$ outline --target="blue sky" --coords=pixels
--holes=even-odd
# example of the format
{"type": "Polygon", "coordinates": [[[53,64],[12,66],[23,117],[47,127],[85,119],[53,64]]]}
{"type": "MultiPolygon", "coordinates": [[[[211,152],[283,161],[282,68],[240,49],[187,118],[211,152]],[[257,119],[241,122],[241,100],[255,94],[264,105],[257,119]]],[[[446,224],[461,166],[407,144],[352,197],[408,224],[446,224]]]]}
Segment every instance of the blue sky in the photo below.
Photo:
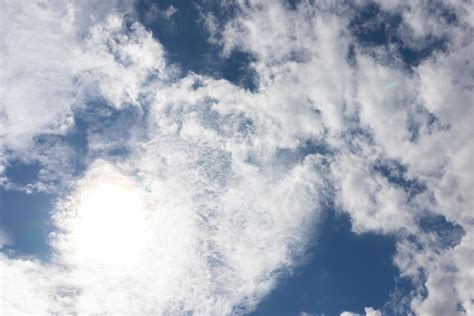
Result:
{"type": "Polygon", "coordinates": [[[5,1],[1,54],[0,153],[0,210],[1,308],[3,315],[89,313],[119,314],[274,315],[467,315],[474,311],[473,271],[471,265],[474,256],[472,107],[474,72],[469,53],[473,47],[473,8],[464,2],[370,1],[332,3],[315,1],[124,1],[18,3],[5,1]]]}

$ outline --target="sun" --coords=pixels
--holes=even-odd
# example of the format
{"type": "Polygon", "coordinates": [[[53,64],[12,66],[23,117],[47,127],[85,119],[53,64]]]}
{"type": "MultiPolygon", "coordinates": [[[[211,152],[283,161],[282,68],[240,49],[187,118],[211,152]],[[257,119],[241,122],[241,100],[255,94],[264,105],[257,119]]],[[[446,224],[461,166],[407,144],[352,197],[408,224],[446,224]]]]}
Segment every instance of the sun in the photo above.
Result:
{"type": "Polygon", "coordinates": [[[114,176],[99,177],[90,182],[81,191],[79,198],[77,212],[70,231],[70,239],[73,243],[74,252],[78,259],[91,263],[125,265],[139,259],[146,246],[147,240],[145,210],[141,193],[133,182],[126,177],[118,175],[114,176]]]}

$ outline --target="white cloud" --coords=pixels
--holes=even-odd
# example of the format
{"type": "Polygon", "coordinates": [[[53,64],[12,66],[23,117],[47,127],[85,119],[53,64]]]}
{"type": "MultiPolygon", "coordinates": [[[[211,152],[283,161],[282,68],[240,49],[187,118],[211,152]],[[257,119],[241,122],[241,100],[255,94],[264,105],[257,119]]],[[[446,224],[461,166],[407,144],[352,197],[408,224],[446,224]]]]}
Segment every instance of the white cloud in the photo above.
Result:
{"type": "MultiPolygon", "coordinates": [[[[251,65],[259,77],[257,92],[248,92],[226,81],[193,74],[178,79],[176,70],[165,62],[163,47],[140,24],[124,24],[120,14],[99,13],[91,19],[80,6],[12,5],[6,9],[17,17],[11,23],[12,30],[2,45],[2,64],[8,65],[2,83],[5,95],[1,110],[2,164],[7,164],[6,148],[26,153],[34,136],[44,133],[64,134],[73,124],[71,113],[90,97],[102,97],[118,112],[130,105],[147,111],[146,119],[124,143],[130,147],[128,156],[106,157],[91,164],[83,179],[67,180],[74,190],[58,204],[54,217],[57,233],[51,236],[56,257],[47,265],[28,258],[20,259],[2,256],[2,271],[7,277],[2,285],[2,311],[50,313],[165,313],[226,314],[250,311],[278,282],[282,274],[297,267],[313,237],[309,229],[319,222],[321,207],[333,187],[337,208],[350,214],[356,233],[373,231],[398,237],[395,265],[419,287],[410,304],[413,312],[432,314],[472,313],[473,239],[472,120],[473,69],[469,61],[472,42],[465,29],[473,11],[464,4],[450,4],[462,23],[455,25],[429,16],[426,29],[420,26],[429,9],[423,2],[414,2],[408,12],[405,6],[383,3],[382,8],[402,13],[405,32],[401,38],[410,45],[423,36],[449,34],[451,39],[445,52],[437,53],[409,71],[388,60],[389,51],[364,49],[346,30],[353,11],[335,4],[302,2],[295,11],[278,2],[261,2],[248,5],[241,1],[239,14],[224,26],[224,35],[211,34],[213,42],[221,44],[224,56],[236,49],[247,51],[257,58],[251,65]],[[440,214],[466,231],[458,245],[442,248],[435,236],[418,225],[422,215],[440,214]],[[403,181],[415,180],[426,185],[426,190],[416,195],[375,169],[375,165],[393,161],[405,167],[405,172],[392,168],[403,181]],[[280,151],[298,152],[307,141],[324,145],[329,154],[311,154],[300,160],[278,161],[280,151]],[[382,87],[395,80],[398,87],[388,90],[382,87]],[[23,306],[24,297],[32,297],[32,305],[23,306]],[[415,236],[423,251],[406,236],[415,236]],[[24,65],[14,54],[31,61],[24,65]],[[115,236],[121,247],[117,247],[109,236],[115,236]],[[91,227],[92,240],[83,227],[91,227]],[[26,122],[24,112],[34,113],[26,122]],[[27,42],[36,49],[24,50],[27,42]],[[355,55],[349,60],[351,44],[355,55]],[[102,225],[108,234],[100,235],[102,225]]],[[[89,135],[89,147],[104,155],[110,134],[89,135]]],[[[43,163],[51,169],[65,169],[46,158],[43,163]]],[[[366,307],[366,315],[381,315],[381,311],[366,307]]],[[[218,29],[210,16],[210,33],[218,29]]]]}
{"type": "Polygon", "coordinates": [[[151,33],[145,31],[144,27],[137,23],[127,26],[121,16],[111,14],[106,21],[93,26],[83,45],[74,52],[74,57],[72,64],[75,73],[79,74],[79,78],[90,94],[98,85],[99,93],[116,108],[132,105],[139,106],[140,95],[143,91],[142,85],[146,83],[150,76],[163,76],[164,62],[163,49],[161,45],[153,39],[151,33]]]}
{"type": "MultiPolygon", "coordinates": [[[[70,1],[65,2],[55,1],[35,1],[29,2],[18,1],[2,3],[2,21],[0,61],[2,70],[1,75],[1,89],[2,98],[0,106],[2,149],[21,150],[30,144],[33,136],[43,133],[64,134],[73,124],[70,116],[78,92],[76,80],[81,74],[74,71],[73,63],[74,53],[82,44],[83,34],[89,32],[89,27],[103,20],[106,16],[121,9],[115,1],[102,2],[96,1],[88,1],[87,5],[70,1]]],[[[131,43],[123,48],[124,52],[130,59],[147,57],[149,52],[140,50],[140,56],[135,56],[139,43],[131,43]]]]}
{"type": "Polygon", "coordinates": [[[72,40],[61,24],[63,12],[43,6],[39,3],[31,2],[9,2],[2,5],[1,62],[1,89],[0,118],[2,122],[0,129],[0,136],[2,140],[1,150],[8,148],[15,150],[22,150],[31,143],[31,137],[41,132],[48,133],[64,133],[70,124],[67,115],[72,107],[75,93],[72,76],[69,67],[63,61],[68,59],[72,40]]]}
{"type": "Polygon", "coordinates": [[[159,20],[169,20],[180,10],[176,9],[173,5],[171,5],[165,9],[160,9],[158,5],[155,3],[153,3],[144,15],[144,18],[145,22],[150,24],[155,23],[159,20]]]}
{"type": "MultiPolygon", "coordinates": [[[[381,312],[370,307],[366,307],[364,310],[366,316],[380,316],[382,315],[381,312]]],[[[361,314],[345,311],[341,313],[340,316],[360,316],[361,314]]]]}
{"type": "Polygon", "coordinates": [[[68,309],[71,303],[68,297],[63,295],[67,287],[65,287],[61,290],[59,279],[61,278],[62,271],[59,269],[52,270],[38,261],[30,258],[10,258],[2,253],[0,256],[0,309],[4,315],[30,315],[37,314],[46,315],[50,313],[61,312],[62,314],[72,311],[68,309]],[[27,298],[27,304],[24,302],[27,298]]]}
{"type": "MultiPolygon", "coordinates": [[[[76,158],[63,140],[50,135],[65,135],[74,128],[74,114],[83,109],[86,103],[102,98],[115,108],[119,109],[130,105],[138,106],[143,91],[142,86],[151,77],[164,77],[162,71],[164,66],[163,49],[139,23],[127,23],[122,18],[132,7],[122,0],[123,6],[114,1],[101,2],[91,1],[84,3],[52,1],[38,2],[20,2],[6,2],[2,6],[2,42],[0,54],[1,71],[0,132],[0,177],[2,186],[10,190],[47,191],[54,189],[53,180],[63,179],[65,184],[70,177],[67,162],[76,158]],[[4,173],[13,159],[26,163],[40,162],[40,178],[28,188],[23,188],[7,179],[4,173]],[[36,137],[48,135],[47,150],[36,142],[36,137]]],[[[174,76],[174,69],[170,67],[166,76],[174,76]]]]}
{"type": "MultiPolygon", "coordinates": [[[[402,271],[417,279],[420,268],[429,276],[425,284],[429,297],[417,296],[411,305],[414,311],[436,314],[460,312],[457,303],[469,314],[473,296],[463,283],[455,282],[458,274],[471,281],[471,270],[461,258],[447,267],[441,263],[459,252],[458,248],[469,254],[473,251],[466,243],[473,229],[472,222],[473,189],[471,172],[473,152],[472,139],[472,123],[473,75],[467,52],[472,50],[471,26],[468,19],[473,10],[462,3],[449,3],[446,7],[457,15],[458,25],[444,21],[441,11],[432,16],[433,6],[421,1],[408,3],[382,2],[382,8],[402,15],[401,37],[405,44],[418,50],[429,45],[428,36],[448,36],[447,51],[435,54],[410,71],[404,70],[396,60],[387,62],[392,50],[362,48],[353,38],[341,31],[352,11],[343,7],[320,4],[316,10],[308,10],[306,1],[300,4],[296,11],[287,12],[282,4],[276,3],[241,4],[242,10],[239,16],[226,25],[225,34],[220,40],[225,54],[234,49],[249,51],[258,59],[253,64],[260,79],[260,93],[277,86],[285,98],[291,93],[301,100],[316,99],[315,106],[320,112],[321,121],[314,120],[315,126],[325,126],[329,133],[323,137],[337,153],[331,166],[339,206],[351,215],[354,230],[358,232],[374,231],[398,235],[400,239],[400,247],[395,261],[402,271]],[[441,256],[434,249],[421,253],[405,253],[404,236],[425,234],[418,224],[419,218],[428,211],[446,216],[448,220],[461,225],[466,233],[458,246],[443,251],[441,256]],[[401,187],[391,182],[381,173],[374,171],[374,166],[381,161],[394,159],[406,166],[408,171],[401,178],[416,179],[426,184],[428,190],[413,197],[401,187]],[[348,43],[355,44],[354,68],[347,63],[348,43]],[[397,88],[388,90],[382,87],[391,82],[397,82],[397,88]],[[419,262],[411,260],[409,256],[415,256],[419,262]],[[280,81],[286,87],[281,90],[280,81]],[[428,264],[428,257],[434,262],[428,264]]],[[[420,242],[429,249],[438,248],[437,242],[429,238],[420,237],[420,242]]],[[[286,99],[285,103],[297,109],[298,101],[286,99]]]]}
{"type": "Polygon", "coordinates": [[[339,315],[342,316],[357,316],[361,314],[358,314],[346,311],[344,311],[339,315]]]}
{"type": "Polygon", "coordinates": [[[382,315],[380,311],[378,310],[376,310],[370,307],[366,307],[365,310],[366,316],[380,316],[382,315]]]}
{"type": "Polygon", "coordinates": [[[138,153],[139,160],[128,163],[141,165],[137,182],[124,170],[104,162],[96,162],[77,186],[69,198],[60,204],[55,216],[58,232],[52,235],[53,248],[57,254],[53,264],[47,267],[29,260],[20,262],[32,267],[24,272],[17,260],[4,258],[4,273],[12,276],[12,283],[18,277],[25,278],[26,288],[20,287],[21,293],[15,296],[8,294],[13,285],[9,281],[3,286],[7,304],[3,311],[14,310],[27,291],[35,291],[38,304],[28,307],[31,312],[55,311],[62,313],[70,307],[63,300],[74,302],[70,308],[79,313],[179,313],[191,311],[197,314],[226,314],[251,309],[274,287],[279,278],[279,269],[290,269],[298,263],[294,260],[302,256],[308,240],[309,229],[318,219],[319,190],[324,183],[318,174],[321,167],[319,157],[308,157],[303,165],[294,169],[269,188],[273,174],[264,175],[252,170],[234,175],[227,185],[217,187],[218,178],[210,178],[209,173],[225,173],[230,171],[219,155],[212,159],[211,149],[195,148],[184,143],[181,148],[176,148],[178,139],[168,144],[147,144],[145,152],[138,153]],[[56,280],[47,282],[50,274],[58,275],[56,280]],[[67,294],[59,295],[66,286],[67,294]],[[141,187],[137,183],[146,183],[146,187],[141,187]]]}
{"type": "MultiPolygon", "coordinates": [[[[50,239],[56,256],[48,267],[30,260],[26,261],[37,271],[31,275],[25,271],[22,276],[41,294],[38,298],[39,305],[30,307],[41,313],[49,309],[60,313],[70,308],[77,312],[168,313],[225,314],[252,309],[278,282],[281,271],[289,271],[298,264],[310,241],[310,229],[319,219],[320,205],[324,196],[326,167],[323,158],[316,155],[307,156],[303,162],[289,168],[273,164],[274,155],[279,147],[297,148],[299,135],[313,135],[310,121],[300,128],[297,122],[312,112],[301,106],[301,111],[288,118],[284,114],[294,112],[281,102],[276,116],[271,109],[274,100],[238,88],[227,82],[191,75],[170,85],[160,72],[174,75],[174,68],[164,68],[161,46],[137,24],[133,33],[127,35],[120,19],[114,16],[93,27],[81,47],[80,60],[73,58],[72,65],[85,86],[96,83],[101,95],[119,110],[126,104],[139,104],[141,93],[145,93],[150,112],[144,137],[138,139],[128,159],[118,159],[116,163],[97,162],[90,166],[84,178],[78,181],[69,197],[59,204],[54,217],[57,231],[50,239]],[[146,190],[140,187],[124,190],[114,182],[146,183],[146,190]],[[62,292],[60,284],[68,287],[63,297],[73,303],[64,305],[55,293],[62,292]],[[58,281],[47,283],[48,275],[62,269],[67,272],[58,275],[58,281]],[[145,88],[143,84],[151,73],[157,74],[145,88]],[[110,245],[119,240],[121,248],[110,245]],[[145,200],[145,205],[131,201],[145,200]],[[253,155],[255,162],[247,161],[253,155]],[[101,233],[100,227],[109,227],[101,233]],[[136,250],[135,244],[144,246],[136,250]]],[[[16,268],[17,261],[6,258],[5,272],[16,268]]],[[[101,138],[90,138],[90,148],[101,146],[101,138]]],[[[18,303],[19,296],[7,298],[10,308],[18,303]]]]}

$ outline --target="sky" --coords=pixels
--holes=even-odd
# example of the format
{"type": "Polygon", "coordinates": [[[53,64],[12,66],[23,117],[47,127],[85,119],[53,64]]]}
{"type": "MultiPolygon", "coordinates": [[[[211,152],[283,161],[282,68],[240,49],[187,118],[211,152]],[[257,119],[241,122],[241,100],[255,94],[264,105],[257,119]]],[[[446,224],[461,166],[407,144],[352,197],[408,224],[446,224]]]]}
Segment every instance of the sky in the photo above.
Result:
{"type": "Polygon", "coordinates": [[[4,315],[343,315],[474,315],[474,150],[473,137],[474,63],[474,6],[470,0],[414,1],[391,0],[321,1],[304,0],[246,1],[61,0],[21,1],[1,0],[0,93],[0,313],[4,315]]]}

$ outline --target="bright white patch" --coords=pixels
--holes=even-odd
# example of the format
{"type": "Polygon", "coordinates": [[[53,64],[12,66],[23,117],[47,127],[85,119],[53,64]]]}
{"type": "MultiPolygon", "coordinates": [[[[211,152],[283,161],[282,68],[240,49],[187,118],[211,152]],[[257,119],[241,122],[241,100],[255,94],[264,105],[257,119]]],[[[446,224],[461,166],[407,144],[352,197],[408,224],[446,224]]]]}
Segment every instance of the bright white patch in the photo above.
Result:
{"type": "Polygon", "coordinates": [[[88,187],[81,194],[76,216],[71,226],[71,238],[78,257],[82,260],[104,263],[125,264],[134,262],[143,250],[146,238],[144,207],[137,189],[129,181],[116,177],[111,178],[98,179],[88,187]]]}

